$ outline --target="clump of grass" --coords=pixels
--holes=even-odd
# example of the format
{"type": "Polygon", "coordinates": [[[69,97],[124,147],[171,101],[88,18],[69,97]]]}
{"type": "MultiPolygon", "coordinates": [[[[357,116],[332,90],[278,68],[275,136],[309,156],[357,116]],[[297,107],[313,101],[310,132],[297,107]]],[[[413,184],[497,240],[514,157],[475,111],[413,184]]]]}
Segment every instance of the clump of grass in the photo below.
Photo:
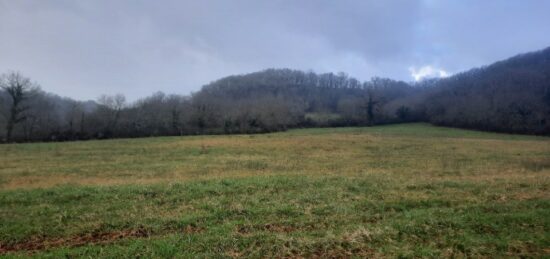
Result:
{"type": "Polygon", "coordinates": [[[204,155],[209,153],[209,147],[203,144],[202,143],[199,154],[204,155]]]}

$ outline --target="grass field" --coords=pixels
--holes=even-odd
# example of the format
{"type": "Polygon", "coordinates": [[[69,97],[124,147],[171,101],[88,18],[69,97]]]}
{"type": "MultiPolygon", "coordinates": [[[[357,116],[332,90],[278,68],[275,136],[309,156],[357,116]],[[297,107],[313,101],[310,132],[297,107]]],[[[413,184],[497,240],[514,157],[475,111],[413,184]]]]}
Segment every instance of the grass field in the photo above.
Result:
{"type": "Polygon", "coordinates": [[[425,124],[404,124],[366,128],[308,129],[260,135],[169,137],[78,142],[0,145],[0,257],[168,257],[398,257],[507,257],[550,257],[550,138],[486,133],[429,126],[425,124]]]}

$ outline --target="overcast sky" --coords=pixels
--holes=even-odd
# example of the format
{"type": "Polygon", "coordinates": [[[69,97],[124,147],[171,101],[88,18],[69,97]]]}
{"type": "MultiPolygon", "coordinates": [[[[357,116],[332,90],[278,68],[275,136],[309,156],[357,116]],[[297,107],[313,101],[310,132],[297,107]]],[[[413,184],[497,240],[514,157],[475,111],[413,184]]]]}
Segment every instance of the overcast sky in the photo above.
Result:
{"type": "Polygon", "coordinates": [[[544,0],[448,0],[406,0],[402,1],[364,0],[193,0],[156,1],[70,0],[0,0],[0,72],[19,71],[37,81],[46,91],[78,99],[95,99],[101,94],[124,93],[131,101],[157,91],[184,94],[199,90],[202,85],[224,76],[252,72],[268,68],[290,68],[320,72],[345,72],[361,80],[369,80],[373,75],[409,81],[427,76],[444,76],[493,62],[523,52],[531,51],[550,46],[550,1],[544,0]]]}

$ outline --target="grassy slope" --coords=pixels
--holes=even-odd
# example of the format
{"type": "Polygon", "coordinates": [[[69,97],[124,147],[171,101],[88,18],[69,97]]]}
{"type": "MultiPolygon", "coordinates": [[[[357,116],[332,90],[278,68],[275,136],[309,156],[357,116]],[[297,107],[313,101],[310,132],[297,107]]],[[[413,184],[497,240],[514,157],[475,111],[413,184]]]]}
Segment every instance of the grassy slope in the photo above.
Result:
{"type": "Polygon", "coordinates": [[[184,257],[237,256],[346,256],[351,254],[379,257],[392,256],[446,256],[459,255],[482,256],[509,255],[548,256],[550,219],[550,138],[485,133],[436,127],[421,124],[405,124],[368,128],[309,129],[262,135],[179,137],[61,143],[0,145],[0,249],[40,249],[31,253],[27,251],[4,253],[4,256],[58,256],[62,255],[102,257],[141,256],[169,257],[175,255],[184,257]]]}

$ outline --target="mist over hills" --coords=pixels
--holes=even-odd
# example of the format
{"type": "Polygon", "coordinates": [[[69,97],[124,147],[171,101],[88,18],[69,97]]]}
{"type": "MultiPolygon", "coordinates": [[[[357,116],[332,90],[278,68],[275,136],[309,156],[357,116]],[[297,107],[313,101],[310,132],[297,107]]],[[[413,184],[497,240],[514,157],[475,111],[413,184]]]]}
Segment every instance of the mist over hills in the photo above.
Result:
{"type": "Polygon", "coordinates": [[[0,94],[0,135],[7,141],[43,141],[172,135],[255,133],[278,131],[299,127],[358,126],[421,121],[441,125],[482,130],[515,133],[550,135],[550,47],[542,50],[519,55],[481,68],[476,68],[444,78],[430,79],[412,83],[376,77],[368,81],[362,82],[343,73],[328,73],[320,74],[289,69],[270,69],[243,75],[234,75],[219,79],[203,86],[201,90],[189,96],[163,94],[159,92],[135,102],[127,103],[123,95],[103,96],[96,101],[81,102],[42,91],[25,76],[15,73],[7,73],[2,78],[3,89],[0,94]],[[9,90],[16,85],[23,86],[21,100],[15,99],[9,90]]]}

